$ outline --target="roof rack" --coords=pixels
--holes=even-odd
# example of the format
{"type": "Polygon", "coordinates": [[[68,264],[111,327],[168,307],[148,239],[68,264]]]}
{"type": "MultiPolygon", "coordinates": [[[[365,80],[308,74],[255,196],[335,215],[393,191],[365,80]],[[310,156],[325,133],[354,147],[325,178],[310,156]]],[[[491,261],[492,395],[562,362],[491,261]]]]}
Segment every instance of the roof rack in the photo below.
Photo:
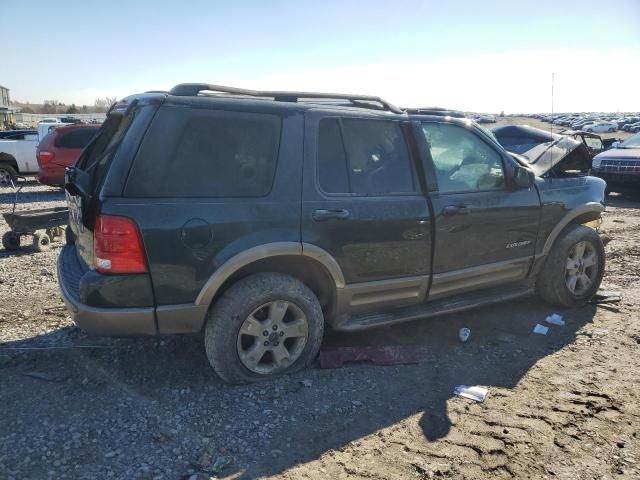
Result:
{"type": "Polygon", "coordinates": [[[301,99],[345,100],[351,102],[354,106],[363,107],[369,107],[362,102],[371,102],[378,103],[382,109],[390,111],[397,114],[405,113],[401,109],[381,98],[375,96],[309,92],[279,91],[261,91],[216,85],[196,83],[187,83],[177,85],[170,90],[169,94],[176,96],[196,96],[204,91],[211,92],[253,97],[261,97],[272,98],[276,101],[289,102],[297,102],[301,99]]]}
{"type": "Polygon", "coordinates": [[[417,108],[406,108],[404,109],[407,113],[414,114],[430,115],[439,116],[448,116],[458,118],[465,118],[466,116],[463,112],[455,110],[450,110],[445,108],[439,107],[421,107],[417,108]]]}

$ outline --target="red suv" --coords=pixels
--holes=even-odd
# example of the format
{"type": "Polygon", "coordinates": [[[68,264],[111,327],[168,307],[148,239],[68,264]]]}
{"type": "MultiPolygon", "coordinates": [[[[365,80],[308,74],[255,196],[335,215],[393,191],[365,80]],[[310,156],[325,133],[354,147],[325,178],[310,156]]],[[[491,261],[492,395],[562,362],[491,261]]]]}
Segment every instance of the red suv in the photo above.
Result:
{"type": "Polygon", "coordinates": [[[97,133],[100,125],[77,124],[58,128],[49,133],[40,143],[37,150],[37,159],[39,166],[38,181],[44,184],[54,186],[62,186],[64,182],[65,167],[74,165],[82,150],[97,133]]]}

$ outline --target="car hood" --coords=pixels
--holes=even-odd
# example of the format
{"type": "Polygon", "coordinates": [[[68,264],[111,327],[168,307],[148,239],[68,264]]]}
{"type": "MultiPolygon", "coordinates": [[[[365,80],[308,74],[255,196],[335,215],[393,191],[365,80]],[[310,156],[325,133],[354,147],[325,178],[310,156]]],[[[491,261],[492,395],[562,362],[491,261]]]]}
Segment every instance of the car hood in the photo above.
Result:
{"type": "Polygon", "coordinates": [[[571,137],[560,135],[528,126],[513,126],[499,127],[492,130],[499,142],[508,152],[518,154],[520,159],[526,161],[537,176],[542,176],[558,166],[562,166],[565,171],[571,170],[586,171],[590,169],[591,163],[588,151],[582,142],[571,137]]]}
{"type": "Polygon", "coordinates": [[[640,148],[613,148],[600,153],[594,158],[603,159],[605,158],[610,159],[636,159],[640,160],[640,148]]]}

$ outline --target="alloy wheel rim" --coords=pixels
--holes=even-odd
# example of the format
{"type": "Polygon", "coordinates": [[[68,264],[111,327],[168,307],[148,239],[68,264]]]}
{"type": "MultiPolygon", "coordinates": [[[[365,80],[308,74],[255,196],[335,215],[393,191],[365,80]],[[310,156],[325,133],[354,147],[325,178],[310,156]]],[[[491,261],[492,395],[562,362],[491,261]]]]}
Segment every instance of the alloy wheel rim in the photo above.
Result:
{"type": "Polygon", "coordinates": [[[237,352],[240,360],[245,367],[252,372],[263,375],[269,375],[285,369],[292,364],[300,357],[308,339],[309,326],[307,318],[303,311],[296,305],[290,302],[282,300],[275,300],[264,304],[253,311],[241,325],[237,338],[237,352]]]}
{"type": "Polygon", "coordinates": [[[575,244],[571,249],[566,262],[565,279],[566,285],[570,292],[575,295],[582,295],[590,289],[594,282],[598,272],[598,261],[596,249],[592,244],[586,241],[582,241],[575,244]]]}

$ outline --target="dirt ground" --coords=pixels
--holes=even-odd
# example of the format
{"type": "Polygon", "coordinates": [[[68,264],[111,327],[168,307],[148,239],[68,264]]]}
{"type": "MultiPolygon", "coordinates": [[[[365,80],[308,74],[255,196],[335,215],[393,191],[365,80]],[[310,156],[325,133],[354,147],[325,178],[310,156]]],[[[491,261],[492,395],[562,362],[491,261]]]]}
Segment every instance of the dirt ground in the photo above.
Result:
{"type": "MultiPolygon", "coordinates": [[[[316,368],[268,383],[239,387],[223,385],[208,366],[199,335],[124,339],[88,337],[73,326],[58,295],[54,268],[61,242],[49,252],[37,253],[27,247],[19,253],[0,252],[0,479],[82,478],[143,479],[269,478],[278,479],[512,479],[597,479],[640,478],[640,380],[639,274],[640,270],[640,203],[611,196],[602,228],[613,238],[607,247],[606,289],[622,291],[623,301],[607,309],[594,305],[561,312],[567,325],[551,327],[547,335],[533,335],[534,325],[556,310],[533,298],[358,334],[327,334],[323,348],[342,346],[396,345],[421,348],[421,362],[402,366],[351,365],[331,370],[316,368]],[[487,386],[490,394],[482,404],[451,394],[458,384],[487,386]],[[456,337],[462,326],[472,329],[469,342],[462,345],[456,337]]],[[[34,184],[29,185],[18,209],[62,204],[62,193],[34,184]]],[[[0,212],[10,211],[11,191],[0,191],[0,212]]],[[[0,221],[0,235],[8,228],[0,221]]]]}

